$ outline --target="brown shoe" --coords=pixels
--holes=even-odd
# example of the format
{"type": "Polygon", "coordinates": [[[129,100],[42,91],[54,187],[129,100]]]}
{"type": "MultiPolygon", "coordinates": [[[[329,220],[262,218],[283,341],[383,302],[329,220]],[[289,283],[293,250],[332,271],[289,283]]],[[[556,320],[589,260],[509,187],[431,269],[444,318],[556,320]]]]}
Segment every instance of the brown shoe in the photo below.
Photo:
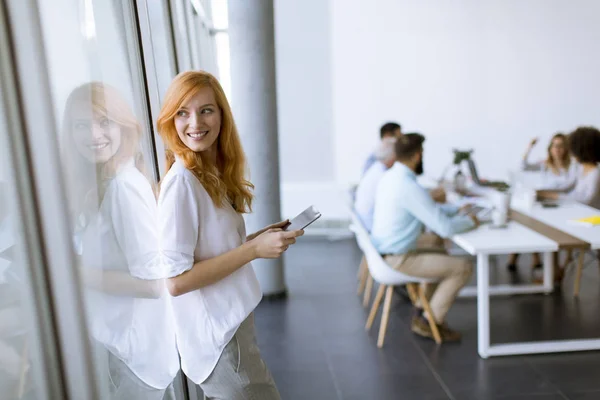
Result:
{"type": "MultiPolygon", "coordinates": [[[[411,324],[411,328],[412,332],[422,337],[433,339],[433,333],[430,326],[428,321],[422,316],[417,317],[413,317],[411,324]]],[[[462,336],[459,332],[450,329],[446,323],[437,325],[440,335],[442,342],[457,342],[461,340],[462,336]]]]}
{"type": "Polygon", "coordinates": [[[457,342],[461,340],[462,336],[459,332],[455,331],[448,327],[449,326],[445,323],[438,325],[438,328],[443,342],[457,342]]]}
{"type": "Polygon", "coordinates": [[[433,338],[433,334],[431,330],[430,326],[427,320],[422,316],[413,316],[411,323],[411,331],[416,334],[422,337],[429,338],[433,338]]]}

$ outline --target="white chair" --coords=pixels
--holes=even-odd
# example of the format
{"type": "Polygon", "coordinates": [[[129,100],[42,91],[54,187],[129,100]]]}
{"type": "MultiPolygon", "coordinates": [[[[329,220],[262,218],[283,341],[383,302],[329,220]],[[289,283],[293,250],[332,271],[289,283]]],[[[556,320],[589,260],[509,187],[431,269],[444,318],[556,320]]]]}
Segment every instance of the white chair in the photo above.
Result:
{"type": "Polygon", "coordinates": [[[425,292],[423,284],[428,283],[433,283],[436,281],[406,275],[391,268],[375,248],[366,229],[355,212],[352,212],[352,224],[350,228],[355,234],[359,246],[364,254],[365,265],[373,280],[380,284],[365,327],[367,331],[370,330],[385,292],[385,298],[377,345],[379,348],[383,347],[389,316],[392,296],[394,286],[397,286],[406,284],[412,301],[414,302],[419,299],[424,309],[436,343],[441,345],[441,337],[425,292]]]}

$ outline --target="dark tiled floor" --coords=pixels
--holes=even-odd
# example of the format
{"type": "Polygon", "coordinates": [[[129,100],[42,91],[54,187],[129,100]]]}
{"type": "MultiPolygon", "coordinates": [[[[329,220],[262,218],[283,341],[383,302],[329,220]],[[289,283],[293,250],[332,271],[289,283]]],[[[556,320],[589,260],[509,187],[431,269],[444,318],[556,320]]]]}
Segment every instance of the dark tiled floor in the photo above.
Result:
{"type": "MultiPolygon", "coordinates": [[[[600,352],[595,352],[481,359],[477,356],[476,299],[459,299],[448,316],[448,323],[464,333],[461,344],[448,344],[438,347],[433,343],[413,336],[409,329],[411,307],[400,297],[395,294],[384,348],[378,351],[376,344],[379,315],[371,332],[367,333],[364,329],[367,313],[356,294],[356,274],[361,255],[353,240],[330,241],[305,238],[286,253],[286,270],[290,298],[284,301],[272,302],[264,301],[256,311],[258,338],[263,355],[273,374],[284,400],[386,399],[437,400],[447,399],[464,400],[502,399],[507,400],[600,400],[600,352]]],[[[579,301],[572,297],[572,275],[566,278],[562,289],[551,295],[529,295],[506,298],[493,298],[491,302],[492,343],[518,341],[600,337],[600,274],[596,264],[590,264],[585,271],[579,301]]],[[[504,268],[505,259],[500,258],[491,278],[496,282],[527,281],[531,279],[528,257],[523,257],[517,275],[509,275],[504,268]]]]}

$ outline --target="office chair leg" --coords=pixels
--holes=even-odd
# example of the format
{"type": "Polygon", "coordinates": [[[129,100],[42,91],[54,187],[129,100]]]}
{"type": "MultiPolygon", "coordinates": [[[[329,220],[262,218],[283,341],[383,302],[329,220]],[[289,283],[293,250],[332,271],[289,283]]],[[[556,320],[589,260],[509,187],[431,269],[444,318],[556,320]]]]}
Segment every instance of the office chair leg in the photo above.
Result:
{"type": "Polygon", "coordinates": [[[361,260],[357,274],[357,278],[359,281],[362,277],[364,273],[364,272],[367,268],[366,262],[366,258],[363,256],[361,260]]]}
{"type": "Polygon", "coordinates": [[[391,303],[393,292],[393,286],[388,286],[386,290],[386,295],[384,303],[383,312],[379,331],[379,335],[377,345],[378,348],[382,348],[384,343],[385,338],[391,305],[391,303]]]}
{"type": "Polygon", "coordinates": [[[25,385],[27,376],[28,358],[28,342],[29,341],[25,340],[22,357],[21,362],[21,368],[19,382],[17,392],[17,399],[22,399],[25,391],[25,385]]]}
{"type": "Polygon", "coordinates": [[[411,301],[412,305],[415,306],[418,302],[418,298],[416,286],[418,286],[418,284],[413,283],[409,283],[405,286],[407,286],[407,291],[411,301]]]}
{"type": "Polygon", "coordinates": [[[365,288],[366,282],[369,274],[367,262],[366,261],[363,256],[363,258],[365,267],[361,272],[360,280],[359,282],[357,294],[359,296],[361,296],[365,288]]]}
{"type": "Polygon", "coordinates": [[[368,307],[371,296],[372,289],[373,285],[373,279],[372,277],[369,273],[368,276],[365,289],[363,301],[363,307],[368,307]]]}
{"type": "Polygon", "coordinates": [[[441,336],[432,311],[428,300],[425,294],[425,290],[423,286],[420,286],[419,291],[419,296],[423,307],[426,312],[427,318],[434,337],[435,341],[438,345],[442,343],[441,336]]]}
{"type": "Polygon", "coordinates": [[[373,304],[366,323],[365,328],[368,332],[371,328],[373,323],[384,295],[385,289],[386,289],[386,285],[380,284],[373,304]]]}
{"type": "Polygon", "coordinates": [[[585,252],[584,250],[580,250],[577,266],[576,273],[574,289],[574,297],[579,297],[581,279],[584,262],[585,252]]]}

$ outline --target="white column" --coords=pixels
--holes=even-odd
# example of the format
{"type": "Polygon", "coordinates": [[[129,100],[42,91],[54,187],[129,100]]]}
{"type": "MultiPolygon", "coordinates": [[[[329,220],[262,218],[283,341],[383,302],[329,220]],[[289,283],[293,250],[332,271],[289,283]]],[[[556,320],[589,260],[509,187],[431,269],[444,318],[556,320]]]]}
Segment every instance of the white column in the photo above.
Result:
{"type": "MultiPolygon", "coordinates": [[[[254,232],[267,225],[281,220],[279,166],[275,77],[274,30],[273,0],[228,0],[231,76],[231,90],[233,112],[236,122],[250,166],[250,180],[256,186],[253,213],[246,218],[248,233],[254,232]]],[[[284,271],[282,259],[275,260],[256,260],[253,265],[265,295],[277,295],[285,293],[284,271]]]]}

